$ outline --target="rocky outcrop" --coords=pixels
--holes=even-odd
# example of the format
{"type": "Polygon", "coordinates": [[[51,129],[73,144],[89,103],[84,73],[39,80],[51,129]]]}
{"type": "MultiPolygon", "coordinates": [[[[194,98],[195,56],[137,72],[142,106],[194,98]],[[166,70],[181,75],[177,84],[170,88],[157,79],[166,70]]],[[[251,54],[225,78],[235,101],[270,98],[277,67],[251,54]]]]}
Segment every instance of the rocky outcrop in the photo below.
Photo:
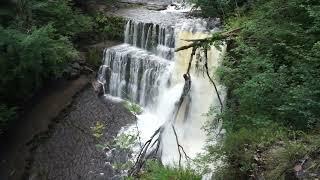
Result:
{"type": "Polygon", "coordinates": [[[84,74],[93,73],[94,71],[86,61],[86,56],[84,52],[80,52],[78,57],[73,60],[67,64],[64,70],[63,71],[63,76],[67,78],[68,79],[74,79],[78,78],[81,74],[84,74]]]}

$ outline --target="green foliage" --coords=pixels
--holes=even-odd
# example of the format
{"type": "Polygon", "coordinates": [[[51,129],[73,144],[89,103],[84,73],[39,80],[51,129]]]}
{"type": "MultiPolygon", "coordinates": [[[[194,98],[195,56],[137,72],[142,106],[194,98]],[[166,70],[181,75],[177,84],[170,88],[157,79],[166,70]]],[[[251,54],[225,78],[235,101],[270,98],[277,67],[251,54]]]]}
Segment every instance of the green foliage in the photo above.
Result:
{"type": "Polygon", "coordinates": [[[53,26],[61,35],[68,36],[73,36],[82,32],[86,32],[91,31],[93,25],[91,17],[81,14],[79,10],[74,9],[72,6],[72,0],[58,0],[52,1],[32,0],[31,7],[32,13],[32,18],[35,24],[40,25],[45,25],[49,22],[51,22],[53,26]]]}
{"type": "Polygon", "coordinates": [[[0,134],[4,133],[2,131],[2,130],[7,124],[10,121],[14,120],[16,117],[16,108],[12,107],[13,108],[10,108],[3,104],[0,104],[0,134]]]}
{"type": "Polygon", "coordinates": [[[196,7],[200,7],[202,11],[202,15],[208,17],[221,17],[225,18],[230,16],[239,15],[239,14],[248,10],[252,4],[253,0],[192,0],[194,4],[195,2],[196,7]]]}
{"type": "Polygon", "coordinates": [[[142,107],[135,103],[134,103],[127,101],[126,101],[124,105],[127,110],[128,110],[135,115],[140,114],[144,111],[143,110],[142,107]]]}
{"type": "Polygon", "coordinates": [[[91,127],[92,133],[93,136],[97,139],[99,139],[103,136],[105,128],[106,128],[106,125],[99,121],[97,121],[95,125],[96,126],[91,127]]]}
{"type": "Polygon", "coordinates": [[[114,7],[118,1],[119,0],[73,0],[73,1],[75,4],[75,6],[80,7],[80,8],[85,10],[89,12],[87,13],[91,13],[92,10],[96,10],[94,9],[89,8],[94,5],[98,5],[102,4],[110,7],[114,7]]]}
{"type": "Polygon", "coordinates": [[[191,169],[187,168],[174,168],[161,165],[158,161],[148,161],[147,164],[146,168],[146,172],[143,173],[139,179],[150,180],[169,180],[167,179],[174,180],[201,180],[201,175],[191,169]]]}
{"type": "Polygon", "coordinates": [[[208,153],[201,159],[205,162],[209,162],[213,163],[218,164],[217,162],[223,162],[215,174],[217,179],[231,179],[235,177],[239,177],[239,179],[247,179],[251,175],[252,175],[259,165],[256,158],[258,152],[264,151],[275,143],[279,141],[284,141],[288,139],[287,135],[288,131],[282,128],[275,125],[272,125],[257,129],[253,128],[247,128],[243,127],[237,131],[227,133],[223,141],[215,145],[208,146],[208,153]]]}
{"type": "Polygon", "coordinates": [[[18,100],[21,100],[31,96],[33,92],[40,87],[44,80],[57,76],[60,76],[62,72],[62,68],[67,60],[76,55],[76,53],[71,44],[66,38],[55,34],[55,29],[50,25],[37,29],[33,29],[28,35],[12,29],[5,29],[0,26],[0,39],[2,40],[0,44],[0,74],[1,78],[0,83],[0,98],[2,102],[13,103],[18,100]]]}
{"type": "Polygon", "coordinates": [[[103,144],[96,144],[95,146],[98,150],[103,151],[106,147],[107,149],[110,145],[107,143],[103,144]]]}
{"type": "Polygon", "coordinates": [[[133,162],[129,161],[125,162],[127,163],[113,163],[112,166],[113,168],[119,171],[120,169],[120,171],[124,171],[128,170],[133,166],[133,162]]]}
{"type": "Polygon", "coordinates": [[[88,51],[87,55],[86,56],[86,62],[92,66],[95,67],[99,67],[101,63],[102,56],[102,52],[100,48],[90,48],[88,51]]]}
{"type": "Polygon", "coordinates": [[[132,148],[132,147],[135,143],[137,139],[137,136],[135,135],[122,133],[116,137],[114,141],[115,141],[115,145],[119,148],[124,149],[128,149],[132,148]]]}
{"type": "MultiPolygon", "coordinates": [[[[308,158],[310,162],[315,161],[315,163],[319,162],[318,151],[320,147],[320,140],[319,134],[313,135],[308,135],[301,133],[298,138],[293,141],[285,141],[283,146],[276,145],[272,146],[268,152],[267,151],[268,155],[266,159],[266,165],[265,165],[267,173],[266,176],[269,180],[275,177],[279,178],[284,176],[286,171],[290,171],[294,165],[296,165],[298,161],[296,160],[301,160],[305,158],[308,158]]],[[[310,165],[308,169],[313,168],[310,165]]],[[[313,172],[317,172],[319,169],[318,170],[313,172]]]]}
{"type": "Polygon", "coordinates": [[[319,110],[320,94],[318,90],[320,84],[316,82],[320,74],[318,70],[319,65],[319,46],[320,36],[316,36],[320,31],[315,29],[320,13],[310,12],[311,7],[315,7],[312,3],[299,0],[293,0],[289,3],[280,1],[270,1],[260,5],[243,25],[244,27],[240,36],[233,44],[234,48],[229,51],[227,58],[221,70],[221,76],[226,86],[230,88],[230,96],[237,101],[229,102],[229,106],[236,108],[239,116],[252,118],[261,117],[291,126],[292,128],[303,129],[319,126],[319,110]]]}
{"type": "MultiPolygon", "coordinates": [[[[220,158],[225,164],[218,169],[217,179],[229,179],[236,178],[248,179],[250,175],[255,176],[260,167],[256,159],[258,152],[265,152],[267,157],[276,157],[266,163],[268,178],[273,179],[279,179],[279,174],[283,173],[287,168],[294,168],[294,162],[300,159],[314,146],[314,142],[307,142],[308,136],[299,136],[300,132],[311,132],[320,128],[320,84],[318,80],[320,76],[320,45],[320,10],[320,1],[312,0],[292,0],[288,1],[278,0],[259,0],[250,2],[250,11],[241,11],[246,14],[237,13],[239,8],[246,9],[249,4],[230,9],[231,13],[226,21],[227,30],[231,29],[242,28],[236,39],[230,41],[226,57],[218,72],[222,82],[228,89],[227,105],[224,112],[219,118],[223,118],[223,126],[227,132],[221,144],[215,147],[210,147],[208,159],[214,161],[213,157],[220,158]],[[275,146],[279,141],[281,145],[275,146]],[[231,15],[236,13],[237,17],[231,15]]],[[[212,5],[205,8],[216,8],[217,6],[212,5]]],[[[219,1],[211,1],[212,4],[219,1]]],[[[217,12],[222,16],[221,12],[217,12]]]]}
{"type": "Polygon", "coordinates": [[[64,67],[69,59],[74,58],[77,54],[70,39],[74,39],[82,33],[92,30],[92,18],[83,14],[74,7],[71,0],[57,0],[53,1],[31,0],[6,0],[0,2],[0,74],[1,78],[0,83],[0,101],[8,107],[18,107],[31,97],[41,87],[43,83],[50,79],[54,79],[60,77],[64,67]]]}
{"type": "Polygon", "coordinates": [[[108,39],[117,40],[123,40],[123,31],[126,21],[124,18],[120,17],[107,16],[102,13],[98,13],[95,17],[95,31],[100,34],[103,38],[104,40],[108,39]]]}
{"type": "MultiPolygon", "coordinates": [[[[104,38],[122,39],[122,34],[125,21],[120,18],[104,17],[101,13],[97,16],[90,16],[82,12],[78,7],[86,9],[87,3],[101,3],[100,0],[85,1],[79,0],[54,0],[50,1],[36,0],[5,0],[0,2],[0,74],[1,78],[0,83],[0,102],[8,107],[20,107],[24,102],[32,97],[36,91],[40,89],[47,80],[59,78],[69,59],[74,58],[77,54],[72,43],[80,43],[89,39],[96,39],[100,40],[104,38]]],[[[89,58],[88,62],[96,66],[100,60],[97,50],[93,50],[88,53],[89,58]]],[[[108,0],[103,3],[114,3],[114,0],[108,0]]],[[[7,122],[12,118],[6,118],[7,122]]]]}
{"type": "Polygon", "coordinates": [[[0,4],[0,24],[3,25],[7,26],[9,21],[10,22],[13,18],[14,16],[13,5],[14,7],[13,2],[9,1],[1,1],[0,4]]]}

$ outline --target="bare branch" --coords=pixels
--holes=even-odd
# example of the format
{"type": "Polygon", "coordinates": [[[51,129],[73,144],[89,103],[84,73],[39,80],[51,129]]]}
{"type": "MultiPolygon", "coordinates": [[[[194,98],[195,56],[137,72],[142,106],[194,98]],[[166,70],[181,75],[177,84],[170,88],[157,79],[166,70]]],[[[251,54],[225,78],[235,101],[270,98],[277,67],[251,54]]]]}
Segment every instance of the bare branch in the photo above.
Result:
{"type": "Polygon", "coordinates": [[[147,153],[148,150],[151,143],[156,136],[157,135],[159,134],[158,138],[157,138],[151,146],[150,148],[151,148],[156,144],[154,143],[158,142],[157,148],[155,152],[157,153],[159,148],[160,138],[161,137],[160,135],[162,131],[163,127],[162,126],[158,128],[150,138],[144,145],[141,149],[139,153],[135,163],[134,165],[129,172],[129,175],[132,176],[136,175],[138,173],[145,163],[145,161],[151,157],[151,156],[155,155],[153,151],[148,154],[147,153]]]}
{"type": "Polygon", "coordinates": [[[187,73],[185,74],[189,74],[192,62],[194,56],[196,51],[196,49],[197,48],[193,47],[191,55],[188,66],[187,73]]]}
{"type": "Polygon", "coordinates": [[[179,157],[179,167],[181,167],[181,163],[182,155],[180,149],[182,150],[186,159],[187,160],[191,159],[186,153],[183,147],[183,146],[180,145],[178,138],[177,133],[173,124],[172,125],[172,129],[173,129],[176,140],[177,145],[178,149],[179,157]]]}
{"type": "Polygon", "coordinates": [[[195,48],[204,47],[216,41],[226,40],[234,38],[240,34],[242,28],[237,28],[226,32],[217,32],[212,35],[212,37],[200,39],[190,39],[188,40],[184,39],[184,41],[191,42],[192,42],[191,44],[184,46],[181,47],[176,49],[175,52],[181,51],[184,50],[191,48],[195,48]]]}
{"type": "Polygon", "coordinates": [[[182,156],[180,150],[180,146],[177,134],[173,124],[172,125],[172,126],[176,140],[177,145],[178,149],[179,157],[179,167],[181,167],[181,160],[182,156]]]}
{"type": "Polygon", "coordinates": [[[218,91],[217,87],[215,83],[211,77],[210,77],[208,69],[208,54],[207,49],[203,50],[205,51],[205,65],[206,73],[210,81],[213,85],[215,89],[216,94],[219,100],[220,106],[221,106],[220,109],[221,114],[223,111],[223,103],[218,91]]]}

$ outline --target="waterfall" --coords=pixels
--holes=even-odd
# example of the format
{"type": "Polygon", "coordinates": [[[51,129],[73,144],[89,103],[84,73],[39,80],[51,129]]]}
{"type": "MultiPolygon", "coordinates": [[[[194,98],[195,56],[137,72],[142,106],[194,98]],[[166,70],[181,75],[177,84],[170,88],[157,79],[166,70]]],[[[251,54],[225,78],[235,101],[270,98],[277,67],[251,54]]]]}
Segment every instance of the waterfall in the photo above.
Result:
{"type": "Polygon", "coordinates": [[[103,64],[100,68],[99,74],[98,78],[104,85],[105,92],[113,96],[115,96],[135,102],[143,106],[152,105],[155,101],[158,94],[161,82],[161,76],[166,70],[170,62],[155,55],[151,54],[146,51],[127,44],[123,44],[106,50],[104,54],[103,64]],[[106,73],[108,69],[111,73],[106,73]]]}
{"type": "Polygon", "coordinates": [[[174,28],[169,26],[165,27],[157,24],[138,22],[130,20],[126,23],[125,34],[125,43],[129,44],[136,47],[144,49],[153,53],[156,55],[168,60],[172,60],[173,59],[175,44],[175,39],[174,28]]]}
{"type": "MultiPolygon", "coordinates": [[[[191,49],[185,50],[175,53],[174,49],[189,44],[185,39],[199,39],[209,37],[210,33],[207,28],[207,21],[200,19],[186,19],[173,25],[169,25],[133,20],[128,20],[124,29],[125,38],[123,44],[108,49],[104,51],[103,65],[100,68],[98,75],[98,81],[103,84],[104,92],[108,94],[140,104],[144,109],[143,113],[139,115],[137,124],[139,128],[142,141],[147,141],[157,128],[170,121],[175,110],[176,104],[179,100],[183,91],[184,81],[182,75],[186,73],[191,53],[191,49]]],[[[190,73],[191,77],[191,85],[190,94],[177,112],[177,117],[174,123],[180,143],[188,155],[193,159],[197,153],[202,153],[206,138],[206,133],[201,129],[207,119],[205,115],[209,110],[211,106],[219,106],[219,101],[213,87],[203,70],[204,54],[199,48],[194,59],[190,73]]],[[[176,164],[178,160],[178,154],[176,141],[173,132],[172,128],[165,128],[161,140],[161,159],[164,164],[176,164]]],[[[210,74],[218,67],[220,58],[222,53],[212,46],[208,52],[208,65],[210,74]]],[[[225,93],[223,86],[218,86],[219,92],[224,99],[225,93]]],[[[128,131],[135,128],[133,125],[128,131]]],[[[210,75],[214,78],[214,74],[210,75]]]]}

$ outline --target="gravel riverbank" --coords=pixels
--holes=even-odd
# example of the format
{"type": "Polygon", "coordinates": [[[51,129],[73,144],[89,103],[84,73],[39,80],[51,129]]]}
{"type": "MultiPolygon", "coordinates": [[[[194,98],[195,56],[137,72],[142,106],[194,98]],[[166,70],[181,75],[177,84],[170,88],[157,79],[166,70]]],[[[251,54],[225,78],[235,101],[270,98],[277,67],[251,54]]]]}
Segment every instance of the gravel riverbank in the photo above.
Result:
{"type": "Polygon", "coordinates": [[[36,103],[21,121],[17,127],[3,141],[0,151],[0,179],[5,180],[10,179],[14,180],[25,179],[41,180],[46,179],[59,180],[88,179],[110,179],[110,177],[115,175],[111,167],[105,161],[105,152],[95,146],[100,143],[106,143],[111,142],[121,128],[133,122],[134,118],[121,104],[105,100],[97,96],[89,83],[90,81],[87,77],[81,76],[81,77],[55,88],[49,93],[41,97],[40,101],[36,103]],[[98,141],[93,135],[92,128],[98,122],[104,124],[103,136],[98,141]]]}

